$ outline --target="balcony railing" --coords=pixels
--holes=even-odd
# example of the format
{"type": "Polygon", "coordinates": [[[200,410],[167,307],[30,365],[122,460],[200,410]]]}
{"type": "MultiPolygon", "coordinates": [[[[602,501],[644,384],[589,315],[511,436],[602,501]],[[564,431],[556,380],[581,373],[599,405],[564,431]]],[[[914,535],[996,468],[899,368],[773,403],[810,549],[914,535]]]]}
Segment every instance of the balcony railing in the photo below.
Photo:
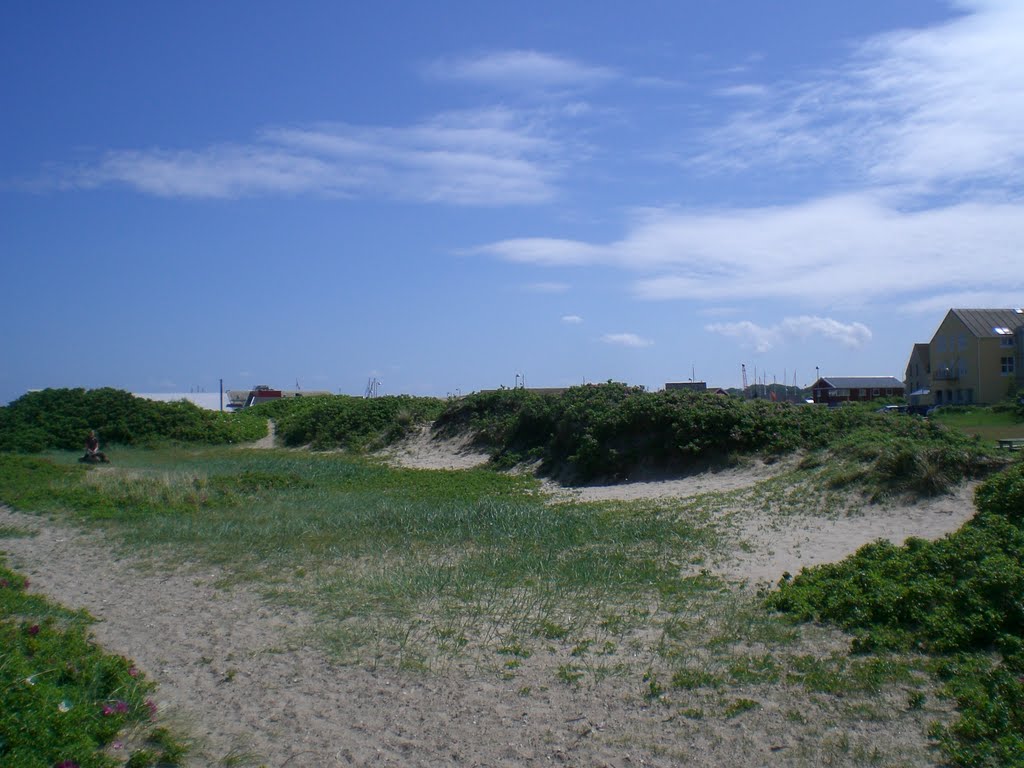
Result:
{"type": "Polygon", "coordinates": [[[948,368],[935,368],[932,373],[932,379],[939,381],[955,381],[959,379],[959,374],[956,369],[948,368]]]}

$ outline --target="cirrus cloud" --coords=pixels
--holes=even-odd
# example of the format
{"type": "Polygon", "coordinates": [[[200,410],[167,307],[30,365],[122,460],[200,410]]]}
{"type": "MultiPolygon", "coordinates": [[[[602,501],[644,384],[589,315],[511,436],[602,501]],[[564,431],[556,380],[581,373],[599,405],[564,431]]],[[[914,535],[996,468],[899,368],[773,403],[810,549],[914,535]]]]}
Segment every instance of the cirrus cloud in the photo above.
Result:
{"type": "Polygon", "coordinates": [[[601,336],[601,341],[607,344],[632,348],[643,348],[653,346],[654,342],[650,340],[633,333],[613,333],[601,336]]]}
{"type": "Polygon", "coordinates": [[[543,90],[555,88],[589,87],[601,84],[616,77],[615,71],[611,68],[584,64],[569,58],[534,50],[503,50],[480,54],[475,56],[438,60],[430,64],[425,70],[428,75],[440,78],[469,81],[519,90],[543,90]]]}
{"type": "Polygon", "coordinates": [[[559,144],[535,121],[503,107],[441,114],[406,128],[328,123],[299,128],[265,128],[251,143],[212,145],[198,150],[136,149],[109,151],[99,159],[63,173],[58,184],[65,188],[92,188],[110,185],[126,185],[160,197],[216,198],[226,199],[275,194],[306,194],[331,197],[370,197],[463,205],[509,205],[541,203],[554,197],[561,166],[559,144]]]}
{"type": "Polygon", "coordinates": [[[759,352],[765,352],[792,339],[807,339],[811,337],[821,337],[850,348],[859,348],[867,344],[872,339],[872,331],[861,322],[843,323],[833,319],[814,316],[787,317],[774,326],[762,326],[749,321],[709,324],[705,326],[705,330],[728,337],[739,339],[744,346],[750,347],[759,352]]]}

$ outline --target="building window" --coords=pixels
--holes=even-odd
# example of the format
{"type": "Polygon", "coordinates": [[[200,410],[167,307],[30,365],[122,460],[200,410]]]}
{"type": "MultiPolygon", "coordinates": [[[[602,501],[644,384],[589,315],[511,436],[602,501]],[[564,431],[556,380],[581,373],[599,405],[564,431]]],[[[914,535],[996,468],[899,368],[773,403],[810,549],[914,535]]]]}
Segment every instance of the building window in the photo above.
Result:
{"type": "Polygon", "coordinates": [[[1014,373],[1014,357],[1010,356],[1010,357],[1000,357],[1001,371],[1002,375],[1008,375],[1014,373]]]}
{"type": "Polygon", "coordinates": [[[1000,346],[1005,347],[1012,348],[1014,345],[1014,339],[1011,337],[1005,337],[1005,336],[1000,339],[1000,346]]]}
{"type": "MultiPolygon", "coordinates": [[[[880,390],[876,388],[872,390],[872,395],[876,397],[880,395],[880,390]]],[[[866,394],[866,389],[865,392],[866,394]]]]}

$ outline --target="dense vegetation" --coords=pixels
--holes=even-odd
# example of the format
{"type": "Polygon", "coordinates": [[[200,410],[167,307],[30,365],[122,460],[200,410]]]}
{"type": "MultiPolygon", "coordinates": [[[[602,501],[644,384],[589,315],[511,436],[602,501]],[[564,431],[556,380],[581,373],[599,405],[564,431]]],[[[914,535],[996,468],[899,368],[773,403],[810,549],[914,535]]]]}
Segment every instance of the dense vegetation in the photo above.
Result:
{"type": "Polygon", "coordinates": [[[262,404],[252,409],[253,414],[274,419],[278,436],[286,446],[309,446],[315,449],[345,448],[351,450],[371,449],[382,446],[402,437],[416,424],[434,421],[444,409],[444,401],[434,398],[402,395],[367,398],[339,395],[282,399],[262,404]]]}
{"type": "Polygon", "coordinates": [[[184,751],[165,729],[151,723],[157,708],[147,696],[154,686],[125,658],[104,653],[89,639],[87,627],[92,620],[86,613],[68,611],[26,591],[27,579],[3,566],[0,560],[0,764],[9,768],[102,768],[125,764],[102,751],[117,739],[125,739],[128,729],[139,733],[130,744],[121,743],[129,766],[176,765],[184,751]]]}
{"type": "Polygon", "coordinates": [[[642,388],[612,383],[571,388],[562,394],[541,394],[519,389],[478,393],[452,403],[437,422],[442,433],[471,429],[480,444],[489,447],[498,466],[539,459],[542,471],[577,483],[598,479],[625,479],[645,470],[684,471],[729,461],[739,455],[829,451],[836,485],[863,480],[880,493],[908,491],[933,494],[964,478],[982,474],[993,465],[982,442],[918,417],[874,413],[874,408],[854,405],[833,409],[759,400],[747,401],[719,395],[681,391],[646,392],[642,388]]]}
{"type": "Polygon", "coordinates": [[[900,547],[882,541],[866,546],[843,562],[807,569],[769,596],[768,604],[801,620],[830,621],[854,633],[856,650],[915,647],[932,653],[957,654],[938,665],[964,715],[951,728],[936,731],[957,766],[1024,765],[1024,464],[1019,463],[987,481],[976,492],[977,515],[957,531],[934,543],[913,538],[900,547]],[[988,653],[998,651],[1000,660],[994,663],[988,653]]]}
{"type": "Polygon", "coordinates": [[[248,413],[230,414],[206,410],[186,401],[167,403],[137,398],[126,392],[110,388],[77,389],[50,389],[27,393],[0,410],[0,450],[30,453],[51,449],[81,449],[89,430],[96,430],[103,445],[144,445],[168,440],[210,444],[252,441],[266,434],[266,419],[248,413]]]}
{"type": "MultiPolygon", "coordinates": [[[[530,638],[570,638],[579,647],[625,640],[600,634],[630,618],[598,616],[585,606],[630,604],[647,589],[686,602],[721,585],[712,580],[703,592],[680,574],[714,545],[714,528],[696,511],[692,520],[659,505],[629,507],[561,505],[556,512],[528,489],[529,478],[483,471],[450,473],[397,470],[346,455],[183,447],[165,443],[230,443],[258,439],[272,417],[284,445],[370,450],[403,436],[416,424],[433,421],[441,435],[471,432],[499,467],[538,460],[543,471],[566,480],[625,479],[646,472],[688,471],[732,462],[743,455],[800,455],[799,467],[829,487],[868,490],[871,494],[937,494],[965,477],[982,476],[1009,463],[982,440],[932,419],[876,413],[866,405],[829,409],[687,392],[656,392],[610,383],[548,395],[522,390],[489,391],[446,403],[432,398],[326,396],[271,402],[235,415],[207,412],[186,403],[153,403],[113,390],[50,390],[29,394],[0,411],[0,441],[6,450],[80,449],[86,431],[97,428],[105,442],[159,448],[119,455],[117,473],[86,471],[65,453],[46,459],[0,454],[0,499],[26,511],[63,510],[115,530],[143,551],[184,552],[274,579],[299,563],[295,585],[279,584],[280,597],[332,616],[344,605],[334,644],[351,654],[372,644],[426,665],[434,652],[458,653],[499,616],[509,633],[495,642],[527,654],[530,638]],[[313,591],[305,579],[305,566],[329,561],[332,573],[313,591]],[[385,561],[379,573],[365,565],[385,561]]],[[[934,543],[871,544],[843,563],[811,569],[783,582],[768,604],[796,619],[832,622],[853,633],[858,652],[929,653],[961,710],[960,720],[933,733],[956,765],[1024,765],[1024,468],[1019,464],[988,480],[977,493],[978,515],[960,531],[934,543]]],[[[36,648],[28,642],[74,630],[74,621],[18,610],[8,619],[0,612],[1,648],[36,648]]],[[[109,697],[118,716],[144,712],[126,696],[90,689],[79,696],[109,697]]],[[[23,589],[16,575],[0,574],[0,605],[23,589]]],[[[0,668],[24,680],[34,673],[3,655],[0,668]]],[[[54,641],[67,652],[88,643],[82,633],[54,641]]],[[[9,718],[36,704],[2,701],[9,718]]],[[[0,677],[5,697],[22,692],[0,677]]],[[[678,686],[689,688],[688,668],[680,670],[678,686]]],[[[680,636],[687,647],[700,639],[680,636]]],[[[566,678],[579,672],[569,663],[566,678]]]]}
{"type": "Polygon", "coordinates": [[[683,391],[653,392],[612,382],[572,388],[561,394],[545,394],[519,389],[484,392],[447,402],[435,398],[404,396],[372,398],[325,396],[276,400],[235,414],[207,411],[187,402],[167,403],[144,400],[118,390],[52,389],[29,393],[0,410],[0,450],[36,452],[48,449],[78,449],[90,429],[97,430],[104,445],[153,445],[168,441],[211,444],[248,442],[265,435],[267,418],[275,420],[279,440],[286,446],[358,451],[378,449],[404,436],[417,424],[434,422],[441,435],[469,431],[492,452],[495,466],[508,467],[523,461],[540,461],[540,471],[570,482],[628,479],[644,472],[682,472],[728,463],[749,454],[779,455],[802,450],[806,467],[827,464],[833,486],[860,484],[878,495],[906,492],[925,494],[939,493],[965,477],[980,476],[999,464],[983,442],[929,419],[875,414],[871,407],[822,408],[683,391]]]}

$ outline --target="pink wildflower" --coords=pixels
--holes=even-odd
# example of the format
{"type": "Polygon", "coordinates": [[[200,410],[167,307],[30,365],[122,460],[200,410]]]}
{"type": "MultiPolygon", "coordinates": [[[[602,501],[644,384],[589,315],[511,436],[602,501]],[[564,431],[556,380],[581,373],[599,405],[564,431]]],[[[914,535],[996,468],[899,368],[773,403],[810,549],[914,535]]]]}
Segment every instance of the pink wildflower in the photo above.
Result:
{"type": "Polygon", "coordinates": [[[28,629],[28,634],[32,636],[38,635],[40,628],[38,624],[32,624],[28,629]]]}
{"type": "Polygon", "coordinates": [[[113,715],[115,711],[113,707],[109,705],[104,705],[102,709],[102,713],[105,717],[113,715]]]}
{"type": "Polygon", "coordinates": [[[66,760],[57,764],[55,768],[79,768],[79,765],[75,761],[71,760],[66,760]]]}
{"type": "Polygon", "coordinates": [[[131,666],[128,671],[128,674],[132,677],[137,677],[139,673],[138,669],[134,666],[131,666]]]}
{"type": "Polygon", "coordinates": [[[128,705],[125,701],[118,700],[114,706],[115,712],[121,714],[128,712],[128,705]]]}
{"type": "Polygon", "coordinates": [[[0,579],[0,588],[7,588],[11,585],[7,579],[0,579]]]}
{"type": "Polygon", "coordinates": [[[157,706],[151,699],[147,699],[145,702],[146,707],[149,709],[151,719],[155,719],[158,710],[157,706]]]}

